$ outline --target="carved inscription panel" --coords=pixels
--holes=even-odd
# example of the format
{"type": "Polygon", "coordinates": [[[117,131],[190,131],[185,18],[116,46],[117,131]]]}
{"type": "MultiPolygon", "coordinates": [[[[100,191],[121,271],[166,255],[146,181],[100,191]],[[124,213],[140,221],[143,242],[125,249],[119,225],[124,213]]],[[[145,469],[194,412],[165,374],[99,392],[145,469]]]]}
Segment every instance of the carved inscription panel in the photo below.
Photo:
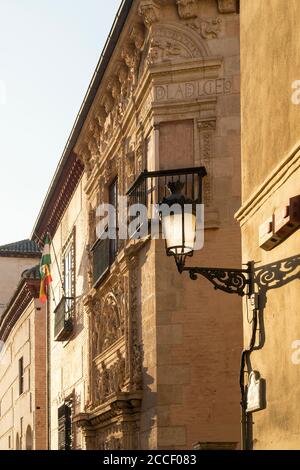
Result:
{"type": "Polygon", "coordinates": [[[219,79],[215,79],[203,80],[179,83],[174,83],[163,85],[158,85],[155,87],[154,98],[154,102],[191,100],[204,98],[210,96],[228,94],[232,92],[232,81],[228,78],[221,78],[219,79]]]}

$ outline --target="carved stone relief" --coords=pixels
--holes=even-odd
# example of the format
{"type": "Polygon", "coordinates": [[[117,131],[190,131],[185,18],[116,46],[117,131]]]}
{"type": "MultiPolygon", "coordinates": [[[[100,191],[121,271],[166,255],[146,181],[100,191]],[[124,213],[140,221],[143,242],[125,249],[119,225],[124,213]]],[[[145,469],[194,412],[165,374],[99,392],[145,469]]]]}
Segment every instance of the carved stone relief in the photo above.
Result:
{"type": "Polygon", "coordinates": [[[145,48],[144,53],[146,57],[146,63],[149,65],[160,63],[173,60],[195,58],[201,58],[207,55],[206,47],[199,37],[199,35],[191,28],[185,28],[172,24],[166,24],[162,26],[156,25],[153,29],[152,34],[147,47],[145,48]]]}
{"type": "Polygon", "coordinates": [[[126,153],[125,166],[126,164],[126,190],[128,190],[135,180],[135,152],[133,151],[126,153]]]}
{"type": "Polygon", "coordinates": [[[98,431],[96,437],[96,450],[123,450],[138,449],[138,436],[137,438],[138,431],[137,426],[135,422],[123,422],[120,424],[112,424],[104,429],[98,431]]]}
{"type": "Polygon", "coordinates": [[[203,121],[199,120],[198,123],[199,134],[200,148],[200,153],[201,165],[205,166],[207,171],[208,175],[204,180],[203,191],[204,203],[208,206],[212,203],[213,199],[213,163],[212,159],[213,153],[213,135],[216,128],[216,120],[209,120],[203,121]]]}
{"type": "Polygon", "coordinates": [[[198,19],[192,22],[187,24],[188,27],[195,31],[204,39],[217,39],[221,30],[221,26],[222,22],[221,18],[217,17],[217,18],[198,19]]]}
{"type": "Polygon", "coordinates": [[[124,320],[122,316],[121,311],[119,304],[117,300],[113,294],[109,294],[105,300],[102,311],[101,332],[101,336],[100,341],[99,350],[102,351],[106,349],[114,343],[119,338],[124,335],[124,320]]]}
{"type": "Polygon", "coordinates": [[[176,3],[178,7],[178,13],[180,17],[180,18],[185,19],[194,18],[198,16],[198,0],[176,0],[176,3]]]}
{"type": "Polygon", "coordinates": [[[131,354],[132,358],[131,364],[132,368],[131,385],[131,390],[142,390],[142,375],[143,353],[139,340],[138,333],[138,305],[137,292],[138,286],[137,269],[136,262],[134,259],[131,263],[129,283],[130,283],[130,294],[131,316],[131,334],[132,338],[131,342],[132,346],[131,354]]]}
{"type": "Polygon", "coordinates": [[[115,342],[124,335],[124,328],[123,305],[121,304],[122,298],[117,300],[114,294],[110,293],[106,297],[104,301],[96,300],[94,302],[94,316],[93,339],[93,356],[96,357],[111,346],[115,342]]]}
{"type": "Polygon", "coordinates": [[[237,0],[218,0],[218,7],[220,12],[223,13],[235,13],[237,10],[237,0]]]}
{"type": "Polygon", "coordinates": [[[100,404],[105,403],[110,396],[119,392],[123,391],[126,376],[125,375],[125,359],[121,352],[117,350],[117,359],[115,363],[109,367],[106,365],[105,361],[102,361],[101,366],[94,365],[94,377],[95,379],[94,396],[95,405],[98,406],[100,404]]]}
{"type": "MultiPolygon", "coordinates": [[[[148,65],[193,58],[201,58],[207,55],[206,45],[202,38],[214,37],[218,28],[218,21],[202,22],[199,35],[197,23],[189,27],[166,22],[163,26],[156,23],[163,0],[141,0],[140,5],[140,13],[145,16],[147,25],[151,23],[152,27],[148,34],[146,43],[145,27],[140,23],[134,23],[130,31],[127,42],[123,46],[113,74],[103,82],[102,94],[96,99],[96,103],[89,118],[89,124],[85,127],[80,153],[80,157],[85,165],[87,177],[90,178],[94,170],[101,162],[101,156],[107,152],[109,145],[113,140],[116,133],[122,132],[122,125],[129,103],[134,103],[133,97],[137,87],[139,78],[148,65]]],[[[138,160],[136,166],[139,172],[143,165],[141,152],[142,146],[135,149],[138,160]]],[[[185,4],[183,0],[176,5],[182,10],[192,8],[190,3],[185,4]]],[[[153,100],[149,99],[147,105],[151,106],[153,100]]]]}
{"type": "Polygon", "coordinates": [[[149,28],[155,23],[159,21],[160,15],[160,6],[158,1],[152,0],[141,0],[139,6],[139,13],[143,18],[145,26],[149,28]]]}

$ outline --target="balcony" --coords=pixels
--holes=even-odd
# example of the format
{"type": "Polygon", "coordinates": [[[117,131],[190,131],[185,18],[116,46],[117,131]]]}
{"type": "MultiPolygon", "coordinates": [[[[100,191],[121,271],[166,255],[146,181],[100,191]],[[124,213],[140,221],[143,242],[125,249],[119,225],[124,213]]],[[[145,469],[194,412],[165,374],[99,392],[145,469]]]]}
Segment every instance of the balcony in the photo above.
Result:
{"type": "Polygon", "coordinates": [[[152,215],[152,205],[161,204],[168,195],[168,183],[180,181],[182,183],[184,183],[184,187],[183,191],[186,198],[198,204],[202,204],[202,179],[207,175],[205,167],[195,167],[193,168],[186,168],[180,169],[155,171],[151,172],[147,171],[142,172],[135,182],[127,192],[128,202],[128,206],[136,205],[140,204],[145,205],[148,209],[148,219],[151,219],[152,215]]]}
{"type": "Polygon", "coordinates": [[[74,302],[74,298],[69,298],[63,297],[62,299],[54,311],[55,315],[55,319],[54,340],[60,342],[65,341],[69,339],[73,331],[73,322],[74,302]]]}
{"type": "Polygon", "coordinates": [[[194,167],[181,169],[156,171],[150,172],[146,170],[142,172],[135,182],[128,191],[127,193],[129,205],[138,204],[142,204],[149,207],[149,204],[160,204],[167,195],[168,197],[167,188],[168,183],[178,181],[184,183],[184,191],[186,197],[200,204],[202,203],[202,179],[207,174],[204,167],[194,167]]]}

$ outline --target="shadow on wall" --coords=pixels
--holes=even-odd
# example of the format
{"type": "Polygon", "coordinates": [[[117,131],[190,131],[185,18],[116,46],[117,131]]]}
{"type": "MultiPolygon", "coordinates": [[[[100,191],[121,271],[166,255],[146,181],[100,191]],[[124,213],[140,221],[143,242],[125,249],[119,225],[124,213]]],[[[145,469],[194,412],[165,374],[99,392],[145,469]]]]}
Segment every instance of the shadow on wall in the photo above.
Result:
{"type": "Polygon", "coordinates": [[[148,368],[143,367],[143,390],[142,413],[142,418],[140,425],[139,448],[141,450],[146,450],[152,448],[153,433],[153,429],[157,423],[157,392],[153,392],[151,387],[155,381],[152,375],[148,374],[148,368]]]}
{"type": "MultiPolygon", "coordinates": [[[[241,364],[240,379],[241,394],[242,398],[241,403],[243,416],[242,420],[243,426],[243,432],[244,450],[253,450],[253,413],[247,413],[247,387],[244,382],[245,372],[249,376],[253,370],[251,362],[251,352],[260,350],[264,347],[266,339],[266,335],[264,317],[264,312],[267,304],[269,291],[282,287],[296,280],[300,280],[300,255],[296,255],[279,261],[255,268],[254,275],[254,280],[258,294],[258,301],[253,307],[253,316],[251,320],[252,326],[252,334],[248,350],[243,351],[241,364]]],[[[261,379],[262,408],[266,408],[266,384],[265,380],[261,379]]]]}

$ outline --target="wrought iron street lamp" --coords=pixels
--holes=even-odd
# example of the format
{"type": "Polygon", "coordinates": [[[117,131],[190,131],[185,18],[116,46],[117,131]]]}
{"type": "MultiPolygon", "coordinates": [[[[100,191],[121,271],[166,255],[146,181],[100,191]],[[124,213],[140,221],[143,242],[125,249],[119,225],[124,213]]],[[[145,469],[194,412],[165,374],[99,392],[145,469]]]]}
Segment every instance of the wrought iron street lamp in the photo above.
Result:
{"type": "Polygon", "coordinates": [[[168,188],[170,192],[169,196],[164,198],[162,203],[168,206],[170,211],[160,211],[161,217],[162,227],[166,242],[166,250],[167,256],[174,256],[179,273],[188,272],[192,280],[197,280],[199,274],[203,276],[213,284],[215,289],[219,289],[230,294],[237,294],[241,296],[247,295],[250,297],[254,292],[254,262],[249,262],[246,269],[211,268],[203,267],[185,267],[186,258],[193,256],[196,237],[197,222],[195,209],[197,201],[189,200],[182,192],[185,185],[179,179],[178,181],[169,183],[168,188]]]}

